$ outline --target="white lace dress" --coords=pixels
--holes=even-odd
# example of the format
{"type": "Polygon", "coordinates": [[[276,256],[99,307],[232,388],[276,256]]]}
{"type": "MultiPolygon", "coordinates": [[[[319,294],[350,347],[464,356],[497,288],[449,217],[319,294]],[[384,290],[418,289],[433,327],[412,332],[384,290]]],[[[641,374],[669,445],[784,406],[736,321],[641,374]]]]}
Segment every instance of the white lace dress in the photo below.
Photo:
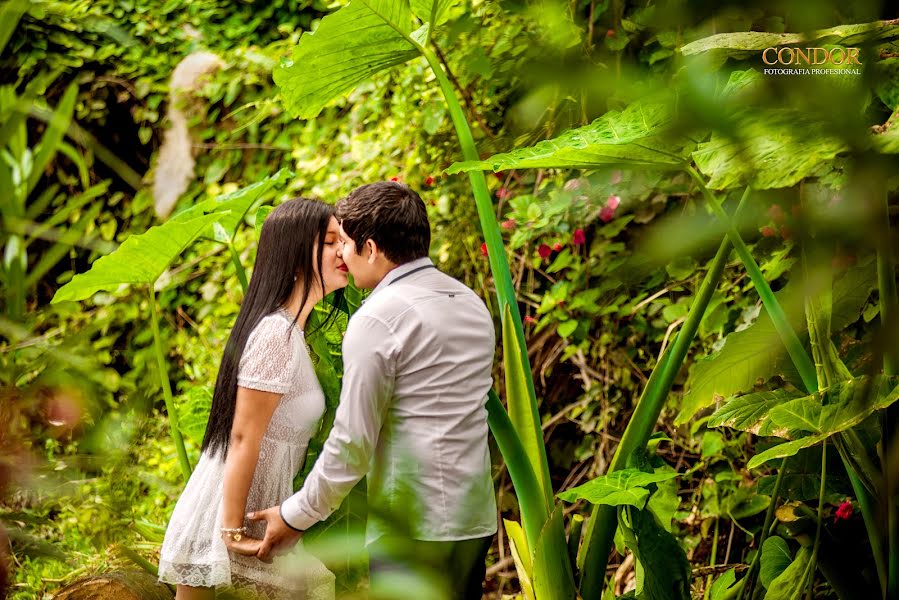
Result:
{"type": "MultiPolygon", "coordinates": [[[[263,598],[289,598],[293,600],[332,600],[334,596],[334,576],[319,560],[303,550],[301,541],[292,553],[276,558],[273,564],[266,564],[255,558],[229,553],[221,539],[224,462],[221,455],[212,456],[204,452],[174,509],[162,545],[159,567],[159,580],[168,583],[200,587],[232,586],[255,592],[263,598]]],[[[283,394],[261,443],[260,453],[246,505],[247,512],[279,505],[293,493],[292,481],[303,462],[309,441],[316,430],[324,409],[324,395],[317,379],[300,329],[292,325],[293,318],[285,311],[280,310],[263,318],[249,337],[239,366],[238,385],[247,388],[283,394]]],[[[264,523],[244,521],[251,537],[264,538],[264,523]]]]}

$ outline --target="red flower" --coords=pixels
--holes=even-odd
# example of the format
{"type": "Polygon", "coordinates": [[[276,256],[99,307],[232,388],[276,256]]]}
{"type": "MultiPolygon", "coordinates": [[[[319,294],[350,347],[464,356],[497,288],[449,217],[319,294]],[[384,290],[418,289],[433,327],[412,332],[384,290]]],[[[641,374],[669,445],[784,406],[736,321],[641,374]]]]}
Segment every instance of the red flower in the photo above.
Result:
{"type": "Polygon", "coordinates": [[[849,520],[853,513],[853,504],[849,501],[845,501],[838,507],[835,513],[834,520],[836,522],[840,520],[849,520]]]}
{"type": "Polygon", "coordinates": [[[614,37],[616,33],[614,29],[608,29],[606,33],[606,36],[609,37],[614,37]]]}
{"type": "Polygon", "coordinates": [[[552,248],[546,244],[541,244],[538,248],[538,253],[541,258],[545,259],[550,256],[552,252],[552,248]]]}
{"type": "Polygon", "coordinates": [[[523,318],[523,322],[526,324],[531,324],[536,322],[536,319],[529,315],[523,318]]]}
{"type": "Polygon", "coordinates": [[[433,186],[433,185],[435,181],[434,177],[429,175],[426,179],[424,183],[427,186],[433,186]]]}
{"type": "Polygon", "coordinates": [[[398,182],[400,181],[400,177],[398,176],[394,176],[393,178],[392,176],[390,180],[394,182],[398,182]]]}
{"type": "Polygon", "coordinates": [[[482,244],[480,249],[483,256],[486,257],[488,256],[488,251],[486,242],[482,243],[482,244]]]}
{"type": "Polygon", "coordinates": [[[772,220],[776,224],[781,224],[784,220],[785,214],[782,208],[778,205],[774,204],[767,211],[768,215],[772,220]]]}
{"type": "Polygon", "coordinates": [[[610,221],[614,218],[615,210],[605,205],[601,210],[599,216],[602,221],[606,223],[610,221]]]}
{"type": "Polygon", "coordinates": [[[553,245],[553,250],[557,252],[561,251],[563,247],[561,243],[557,243],[553,245]]]}
{"type": "Polygon", "coordinates": [[[505,199],[509,198],[512,194],[511,195],[511,191],[504,187],[500,187],[496,194],[496,195],[498,199],[505,199]]]}
{"type": "Polygon", "coordinates": [[[770,237],[774,236],[776,232],[775,231],[772,227],[769,226],[765,226],[761,228],[761,232],[764,237],[770,237]]]}
{"type": "Polygon", "coordinates": [[[517,223],[515,219],[509,219],[502,222],[501,227],[504,229],[508,229],[506,230],[513,229],[516,225],[517,223]]]}
{"type": "Polygon", "coordinates": [[[585,243],[586,239],[585,232],[581,229],[576,229],[573,234],[572,239],[572,243],[575,245],[581,245],[585,243]]]}
{"type": "Polygon", "coordinates": [[[781,226],[780,231],[781,236],[784,240],[788,240],[791,239],[792,235],[792,231],[785,225],[781,226]]]}

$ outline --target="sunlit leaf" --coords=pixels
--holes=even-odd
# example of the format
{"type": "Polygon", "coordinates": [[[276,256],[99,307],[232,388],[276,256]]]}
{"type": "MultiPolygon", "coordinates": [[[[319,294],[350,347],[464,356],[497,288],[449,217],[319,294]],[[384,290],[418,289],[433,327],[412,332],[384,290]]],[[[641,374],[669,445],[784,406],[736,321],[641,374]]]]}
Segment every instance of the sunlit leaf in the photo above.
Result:
{"type": "Polygon", "coordinates": [[[794,400],[771,411],[770,418],[780,432],[789,432],[792,436],[799,432],[812,432],[812,434],[773,447],[754,456],[748,463],[748,468],[754,468],[772,459],[793,456],[801,449],[813,446],[833,435],[856,426],[876,411],[886,408],[899,399],[899,378],[880,376],[873,378],[863,376],[836,384],[815,394],[794,400]]]}
{"type": "Polygon", "coordinates": [[[732,398],[712,415],[707,424],[710,428],[723,426],[764,436],[772,435],[773,425],[768,418],[771,409],[785,402],[802,396],[802,392],[779,389],[778,390],[754,393],[732,398]]]}
{"type": "Polygon", "coordinates": [[[525,537],[524,533],[519,523],[505,519],[503,521],[509,540],[509,544],[519,581],[524,597],[528,600],[535,600],[533,585],[531,580],[533,564],[525,537]]]}
{"type": "MultiPolygon", "coordinates": [[[[299,118],[314,118],[332,100],[350,91],[374,74],[389,67],[403,63],[419,54],[409,37],[412,32],[412,14],[408,1],[396,0],[352,0],[349,4],[324,18],[314,32],[304,34],[288,59],[284,58],[273,74],[275,82],[281,89],[283,100],[290,113],[299,118]]],[[[422,11],[426,3],[420,2],[415,5],[422,11]]]]}
{"type": "Polygon", "coordinates": [[[485,160],[455,163],[447,169],[448,173],[476,170],[501,171],[511,169],[536,168],[586,168],[613,165],[632,167],[638,166],[659,169],[679,169],[688,161],[692,143],[671,133],[674,117],[672,110],[674,98],[637,102],[620,111],[610,111],[589,125],[568,131],[553,139],[542,141],[531,147],[495,155],[485,160]]]}
{"type": "Polygon", "coordinates": [[[113,291],[123,284],[153,284],[171,263],[176,258],[204,231],[222,216],[214,213],[186,221],[170,221],[160,226],[154,226],[144,233],[130,237],[114,252],[95,261],[88,272],[74,276],[72,280],[57,291],[51,303],[56,303],[68,300],[84,300],[99,291],[113,291]]]}
{"type": "Polygon", "coordinates": [[[668,472],[648,473],[632,468],[628,468],[595,478],[587,483],[560,493],[556,496],[566,501],[574,502],[582,498],[592,503],[611,506],[628,505],[643,509],[650,493],[647,488],[650,484],[669,480],[678,477],[678,472],[668,472]]]}

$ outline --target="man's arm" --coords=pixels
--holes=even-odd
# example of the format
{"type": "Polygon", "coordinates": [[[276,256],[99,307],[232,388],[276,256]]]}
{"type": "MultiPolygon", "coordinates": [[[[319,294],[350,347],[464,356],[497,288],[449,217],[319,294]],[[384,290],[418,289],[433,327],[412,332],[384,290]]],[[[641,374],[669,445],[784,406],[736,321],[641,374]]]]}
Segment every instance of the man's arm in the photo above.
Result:
{"type": "Polygon", "coordinates": [[[298,539],[296,532],[304,531],[317,522],[325,519],[335,510],[350,491],[368,472],[393,391],[395,368],[399,347],[393,334],[384,323],[376,318],[357,314],[350,321],[343,343],[344,374],[340,399],[333,427],[315,464],[307,477],[301,490],[283,502],[281,507],[259,512],[252,516],[267,521],[266,537],[258,556],[264,559],[270,557],[271,552],[298,539]]]}

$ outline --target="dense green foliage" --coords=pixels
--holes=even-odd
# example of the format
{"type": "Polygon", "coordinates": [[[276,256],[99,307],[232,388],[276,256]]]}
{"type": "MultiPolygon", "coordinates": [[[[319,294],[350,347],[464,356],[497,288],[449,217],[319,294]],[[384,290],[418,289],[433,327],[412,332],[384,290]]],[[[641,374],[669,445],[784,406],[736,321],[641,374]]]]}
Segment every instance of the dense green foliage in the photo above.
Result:
{"type": "MultiPolygon", "coordinates": [[[[372,16],[368,1],[339,6],[289,0],[129,2],[6,1],[0,31],[0,188],[13,199],[3,204],[3,274],[0,512],[15,555],[13,599],[38,598],[85,574],[156,560],[161,533],[201,442],[214,372],[253,260],[256,229],[270,205],[297,194],[335,200],[361,183],[397,177],[423,193],[435,231],[431,252],[441,269],[467,282],[486,299],[504,339],[495,377],[510,418],[492,402],[497,487],[505,528],[490,556],[489,597],[518,592],[532,599],[572,597],[554,574],[570,570],[583,592],[606,573],[587,551],[595,534],[618,549],[605,598],[763,597],[878,597],[893,585],[888,513],[895,508],[895,473],[885,458],[895,417],[895,285],[890,226],[894,205],[899,24],[845,26],[890,17],[875,3],[810,11],[809,5],[710,8],[700,2],[389,2],[393,29],[372,16]],[[181,59],[203,48],[225,61],[177,106],[188,116],[196,173],[168,221],[154,216],[152,188],[171,101],[167,82],[181,59]],[[870,52],[864,75],[839,81],[762,78],[757,54],[768,45],[802,41],[782,34],[801,30],[813,44],[859,45],[870,52]],[[390,46],[393,56],[373,67],[363,53],[373,40],[390,46]],[[358,61],[353,70],[329,71],[328,48],[358,61]],[[342,39],[348,10],[371,34],[342,39]],[[580,517],[590,515],[579,557],[580,517]]],[[[312,343],[332,411],[339,379],[339,323],[312,343]]],[[[339,570],[341,590],[360,586],[358,568],[339,570]]],[[[352,501],[324,530],[359,517],[352,501]]]]}

